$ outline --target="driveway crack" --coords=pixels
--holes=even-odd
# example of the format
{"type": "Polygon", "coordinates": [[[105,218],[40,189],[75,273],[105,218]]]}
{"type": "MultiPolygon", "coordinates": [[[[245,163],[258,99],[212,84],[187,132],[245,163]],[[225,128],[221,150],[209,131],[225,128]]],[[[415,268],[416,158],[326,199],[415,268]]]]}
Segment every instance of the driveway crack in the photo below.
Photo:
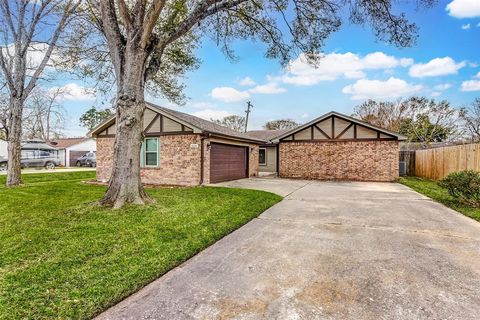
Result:
{"type": "MultiPolygon", "coordinates": [[[[436,236],[459,239],[476,241],[480,242],[480,238],[474,238],[456,234],[437,232],[429,230],[413,229],[393,227],[388,226],[360,224],[351,224],[339,222],[323,222],[321,223],[312,223],[312,227],[319,227],[323,226],[343,228],[358,228],[376,230],[395,232],[399,232],[421,234],[425,235],[436,236]]],[[[290,223],[301,224],[305,222],[291,219],[276,219],[261,217],[259,217],[256,219],[277,222],[286,222],[290,223]]]]}

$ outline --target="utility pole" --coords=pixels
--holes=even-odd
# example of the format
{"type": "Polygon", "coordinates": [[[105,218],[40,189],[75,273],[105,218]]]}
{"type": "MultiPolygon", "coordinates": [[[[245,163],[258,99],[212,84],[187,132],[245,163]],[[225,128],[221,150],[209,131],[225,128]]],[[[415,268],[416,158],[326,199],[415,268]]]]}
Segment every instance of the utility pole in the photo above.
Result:
{"type": "Polygon", "coordinates": [[[247,132],[249,116],[250,111],[251,113],[251,108],[253,108],[253,106],[250,101],[247,101],[247,110],[245,111],[246,115],[245,127],[244,132],[247,132]]]}

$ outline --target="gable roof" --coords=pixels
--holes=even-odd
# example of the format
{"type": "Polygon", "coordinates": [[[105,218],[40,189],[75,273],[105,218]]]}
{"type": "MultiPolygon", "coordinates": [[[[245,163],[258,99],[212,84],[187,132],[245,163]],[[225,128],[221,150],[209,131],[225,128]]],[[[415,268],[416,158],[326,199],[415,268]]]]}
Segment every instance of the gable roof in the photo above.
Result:
{"type": "Polygon", "coordinates": [[[170,115],[172,118],[181,120],[197,128],[206,133],[207,133],[229,137],[233,137],[245,140],[252,140],[258,142],[266,142],[262,139],[256,138],[244,133],[239,132],[226,127],[204,119],[185,113],[163,107],[154,104],[148,103],[146,104],[154,110],[161,111],[168,116],[170,115]]]}
{"type": "Polygon", "coordinates": [[[55,147],[59,149],[63,149],[82,143],[87,141],[91,139],[92,138],[64,138],[62,139],[56,139],[49,142],[48,144],[55,147]]]}
{"type": "MultiPolygon", "coordinates": [[[[146,107],[154,111],[162,114],[187,126],[193,127],[194,131],[216,135],[221,137],[232,138],[259,143],[265,143],[266,141],[262,139],[256,138],[245,133],[241,133],[221,125],[215,123],[189,114],[163,107],[147,102],[146,103],[146,107]]],[[[89,136],[96,135],[115,122],[115,116],[113,116],[96,127],[89,133],[89,136]]]]}
{"type": "Polygon", "coordinates": [[[404,140],[408,139],[404,136],[395,132],[376,126],[364,121],[342,114],[335,111],[331,111],[317,118],[298,127],[288,131],[274,138],[272,142],[277,142],[281,139],[295,133],[300,131],[314,124],[322,121],[332,116],[333,116],[349,121],[380,132],[394,137],[400,140],[404,140]]]}
{"type": "Polygon", "coordinates": [[[292,129],[280,129],[278,130],[256,130],[248,131],[247,133],[248,135],[258,139],[263,139],[261,140],[269,141],[291,130],[292,129]]]}

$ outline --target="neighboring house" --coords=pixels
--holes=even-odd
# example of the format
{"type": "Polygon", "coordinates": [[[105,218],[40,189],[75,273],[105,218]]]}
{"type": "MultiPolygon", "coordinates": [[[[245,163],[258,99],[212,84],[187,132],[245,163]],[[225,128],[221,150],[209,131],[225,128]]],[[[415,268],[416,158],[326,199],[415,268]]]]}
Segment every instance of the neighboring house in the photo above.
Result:
{"type": "MultiPolygon", "coordinates": [[[[194,185],[213,183],[255,176],[260,172],[278,173],[280,177],[293,178],[332,180],[392,181],[398,178],[399,154],[399,141],[405,138],[396,133],[373,126],[367,123],[335,112],[331,112],[293,130],[270,131],[264,130],[240,133],[197,117],[151,104],[147,104],[143,122],[145,139],[141,149],[142,182],[151,184],[194,185]]],[[[108,181],[113,166],[112,161],[115,132],[115,116],[104,122],[92,131],[91,135],[97,139],[97,180],[108,181]]]]}
{"type": "Polygon", "coordinates": [[[94,139],[90,138],[65,138],[63,139],[57,139],[50,142],[50,145],[54,146],[58,151],[58,155],[61,165],[68,167],[76,166],[77,159],[89,152],[96,152],[96,143],[94,139]]]}
{"type": "MultiPolygon", "coordinates": [[[[152,184],[185,185],[196,185],[220,182],[258,175],[258,147],[263,141],[191,115],[158,106],[148,103],[143,120],[145,138],[141,150],[142,182],[152,184]]],[[[90,134],[97,140],[97,178],[101,181],[108,181],[113,165],[112,160],[115,134],[116,130],[115,117],[112,117],[96,127],[90,134]]]]}
{"type": "Polygon", "coordinates": [[[7,158],[8,153],[7,148],[7,142],[3,140],[0,140],[0,158],[7,158]]]}

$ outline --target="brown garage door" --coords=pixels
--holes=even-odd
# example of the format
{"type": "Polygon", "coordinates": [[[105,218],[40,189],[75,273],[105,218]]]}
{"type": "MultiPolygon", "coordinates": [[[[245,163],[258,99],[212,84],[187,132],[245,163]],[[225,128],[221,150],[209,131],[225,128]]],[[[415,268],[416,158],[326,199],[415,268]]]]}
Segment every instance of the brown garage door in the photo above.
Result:
{"type": "Polygon", "coordinates": [[[244,178],[247,177],[247,147],[229,145],[214,143],[212,143],[210,153],[210,182],[214,183],[244,178]]]}

